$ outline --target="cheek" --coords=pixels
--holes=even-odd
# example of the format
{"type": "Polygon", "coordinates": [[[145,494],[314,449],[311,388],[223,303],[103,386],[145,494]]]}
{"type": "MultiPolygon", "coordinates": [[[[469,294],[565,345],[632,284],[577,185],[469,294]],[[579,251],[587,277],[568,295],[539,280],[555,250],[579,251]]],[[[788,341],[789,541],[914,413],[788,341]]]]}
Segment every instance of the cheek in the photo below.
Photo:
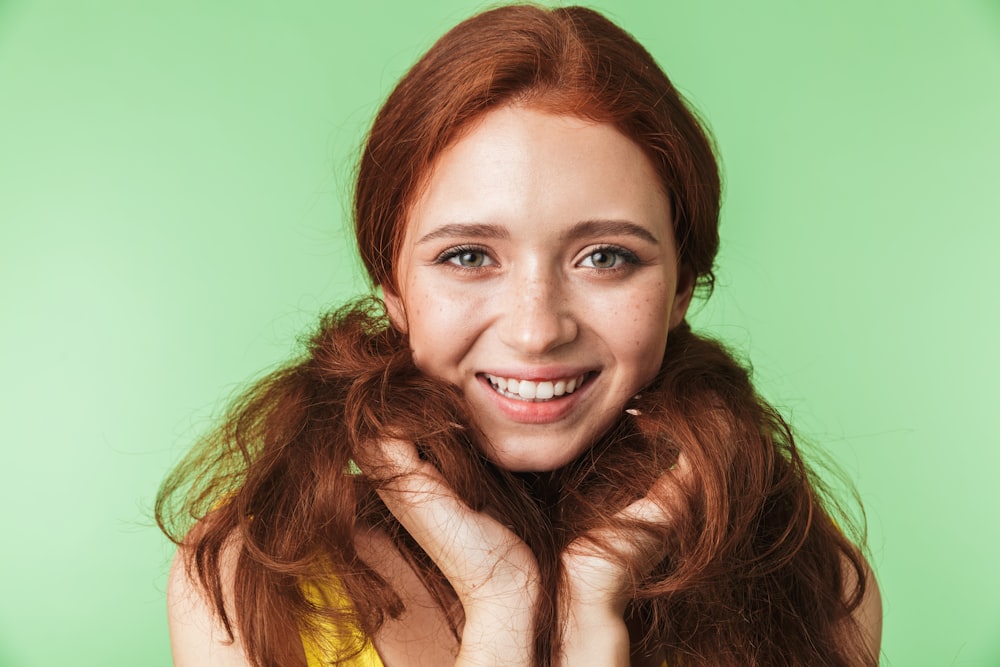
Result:
{"type": "Polygon", "coordinates": [[[433,318],[428,316],[427,304],[412,304],[408,310],[409,334],[409,341],[415,364],[425,372],[432,372],[428,365],[432,365],[439,352],[435,344],[440,342],[440,337],[435,333],[440,328],[433,318]]]}
{"type": "Polygon", "coordinates": [[[625,361],[631,365],[633,372],[643,383],[651,379],[658,372],[664,356],[669,324],[670,308],[672,300],[661,284],[642,292],[629,301],[631,307],[618,310],[617,317],[609,318],[609,334],[614,336],[617,348],[625,361]]]}
{"type": "Polygon", "coordinates": [[[463,301],[448,298],[439,292],[430,291],[415,296],[408,305],[409,339],[414,362],[419,369],[429,375],[454,381],[458,365],[468,347],[469,329],[469,315],[459,304],[463,301]]]}

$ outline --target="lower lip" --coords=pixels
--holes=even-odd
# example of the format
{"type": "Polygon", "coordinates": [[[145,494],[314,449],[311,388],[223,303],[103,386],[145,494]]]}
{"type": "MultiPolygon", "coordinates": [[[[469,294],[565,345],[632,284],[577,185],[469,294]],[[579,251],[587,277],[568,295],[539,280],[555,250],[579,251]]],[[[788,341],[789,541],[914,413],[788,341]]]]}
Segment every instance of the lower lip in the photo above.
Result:
{"type": "Polygon", "coordinates": [[[478,378],[484,389],[493,402],[506,417],[515,422],[529,424],[544,424],[556,422],[562,419],[578,405],[582,397],[590,388],[592,377],[588,375],[584,383],[572,393],[544,401],[534,401],[513,399],[502,395],[496,391],[486,377],[480,375],[478,378]]]}

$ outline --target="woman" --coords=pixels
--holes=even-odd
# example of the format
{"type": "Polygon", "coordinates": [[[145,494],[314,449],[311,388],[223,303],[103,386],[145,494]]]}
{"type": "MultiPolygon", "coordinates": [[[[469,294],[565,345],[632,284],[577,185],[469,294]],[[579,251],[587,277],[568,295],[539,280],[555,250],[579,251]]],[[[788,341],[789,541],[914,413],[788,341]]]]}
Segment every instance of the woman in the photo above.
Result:
{"type": "Polygon", "coordinates": [[[445,35],[399,83],[376,118],[361,160],[355,199],[356,233],[363,261],[382,298],[360,300],[325,318],[305,357],[252,388],[224,422],[166,481],[157,506],[161,523],[180,545],[169,588],[172,643],[177,665],[381,664],[390,665],[877,665],[881,614],[877,588],[863,557],[836,525],[782,418],[756,395],[745,372],[720,345],[693,334],[683,318],[695,290],[711,291],[718,240],[719,176],[708,136],[647,52],[621,29],[589,9],[511,6],[474,16],[445,35]]]}

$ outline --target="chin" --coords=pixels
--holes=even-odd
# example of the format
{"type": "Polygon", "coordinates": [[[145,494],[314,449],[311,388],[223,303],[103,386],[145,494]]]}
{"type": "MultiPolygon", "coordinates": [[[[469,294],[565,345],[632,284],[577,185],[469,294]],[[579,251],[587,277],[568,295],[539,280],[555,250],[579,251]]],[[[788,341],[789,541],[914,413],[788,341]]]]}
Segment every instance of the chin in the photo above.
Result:
{"type": "Polygon", "coordinates": [[[563,467],[569,464],[590,448],[590,444],[574,448],[567,448],[560,443],[556,446],[550,443],[526,443],[522,440],[515,445],[508,445],[504,443],[487,445],[482,448],[485,455],[493,463],[499,467],[512,472],[549,472],[563,467]]]}
{"type": "Polygon", "coordinates": [[[567,465],[572,459],[563,461],[541,460],[536,460],[521,458],[514,458],[491,456],[486,457],[497,466],[508,471],[516,473],[541,473],[555,471],[567,465]]]}
{"type": "Polygon", "coordinates": [[[475,444],[494,465],[512,472],[550,472],[567,466],[591,449],[601,436],[614,426],[617,412],[599,419],[588,419],[584,423],[566,424],[519,424],[512,427],[508,425],[484,424],[482,430],[476,429],[475,444]]]}

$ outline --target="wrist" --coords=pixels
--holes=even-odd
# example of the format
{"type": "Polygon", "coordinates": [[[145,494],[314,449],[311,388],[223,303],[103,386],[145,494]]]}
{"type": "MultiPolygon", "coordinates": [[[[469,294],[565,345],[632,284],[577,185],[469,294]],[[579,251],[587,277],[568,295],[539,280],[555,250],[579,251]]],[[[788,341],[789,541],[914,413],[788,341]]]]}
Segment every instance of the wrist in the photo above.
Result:
{"type": "Polygon", "coordinates": [[[601,607],[589,605],[573,605],[566,611],[563,623],[564,629],[564,634],[586,634],[607,628],[614,631],[614,634],[627,634],[627,626],[622,613],[609,606],[601,607]]]}
{"type": "Polygon", "coordinates": [[[524,585],[519,588],[479,590],[472,600],[464,601],[463,606],[465,617],[461,635],[461,645],[457,665],[472,667],[530,666],[533,656],[535,611],[539,593],[536,585],[524,585]]]}
{"type": "Polygon", "coordinates": [[[627,667],[630,663],[630,640],[627,626],[622,615],[609,607],[593,607],[586,605],[578,606],[568,609],[564,620],[558,664],[575,667],[627,667]]]}
{"type": "Polygon", "coordinates": [[[567,617],[573,616],[580,619],[580,623],[591,622],[592,619],[605,621],[615,619],[620,621],[623,617],[630,598],[620,582],[611,582],[597,578],[582,577],[576,576],[565,582],[561,593],[567,617]]]}
{"type": "Polygon", "coordinates": [[[498,608],[488,610],[479,610],[466,615],[461,635],[461,642],[457,665],[481,667],[527,666],[531,664],[534,641],[533,624],[533,608],[498,608]]]}

